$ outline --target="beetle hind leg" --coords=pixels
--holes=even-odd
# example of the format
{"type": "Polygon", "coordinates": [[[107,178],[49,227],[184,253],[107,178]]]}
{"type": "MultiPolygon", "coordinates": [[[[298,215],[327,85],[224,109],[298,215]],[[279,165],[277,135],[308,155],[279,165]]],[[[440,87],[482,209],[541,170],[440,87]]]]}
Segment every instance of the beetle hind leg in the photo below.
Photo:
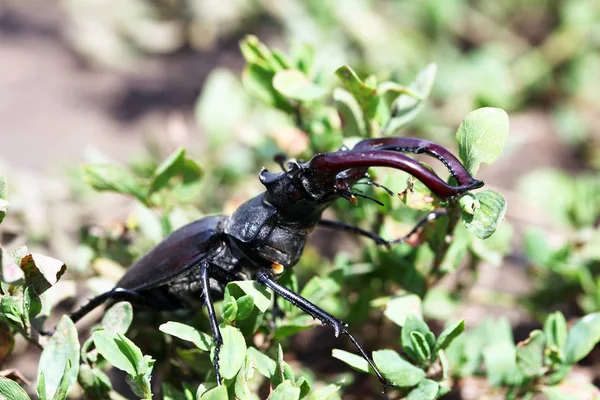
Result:
{"type": "Polygon", "coordinates": [[[164,304],[157,304],[157,302],[151,298],[143,295],[133,290],[117,287],[109,291],[101,294],[93,298],[86,304],[70,315],[71,320],[75,323],[97,307],[109,300],[118,301],[128,301],[137,306],[160,309],[164,308],[164,304]]]}

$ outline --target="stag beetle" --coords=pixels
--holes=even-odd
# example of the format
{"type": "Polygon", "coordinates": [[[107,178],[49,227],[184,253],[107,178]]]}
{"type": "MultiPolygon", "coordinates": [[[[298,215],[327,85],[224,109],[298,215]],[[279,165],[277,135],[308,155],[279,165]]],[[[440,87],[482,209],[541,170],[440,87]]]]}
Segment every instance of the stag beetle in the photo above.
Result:
{"type": "MultiPolygon", "coordinates": [[[[385,390],[390,385],[361,346],[348,330],[347,324],[277,282],[279,276],[299,261],[309,234],[317,225],[346,230],[369,238],[380,244],[389,245],[403,241],[408,237],[387,241],[374,233],[341,222],[321,219],[322,213],[337,199],[341,197],[356,203],[356,196],[367,197],[352,190],[352,186],[367,177],[368,167],[389,167],[407,172],[421,181],[439,198],[445,200],[482,186],[483,182],[473,178],[455,156],[437,144],[422,139],[389,137],[362,140],[352,149],[344,148],[336,152],[317,154],[308,162],[289,161],[287,171],[282,162],[283,172],[272,173],[263,168],[258,177],[267,190],[243,204],[230,216],[210,216],[191,223],[175,231],[130,267],[115,288],[94,298],[70,316],[75,323],[93,309],[108,300],[125,299],[136,305],[165,310],[206,306],[215,345],[214,367],[217,383],[221,384],[219,369],[219,352],[223,342],[213,304],[213,300],[223,298],[225,285],[232,281],[253,279],[321,322],[332,326],[336,337],[342,334],[347,335],[374,371],[385,390]],[[421,153],[435,157],[443,163],[457,182],[456,186],[448,184],[428,168],[407,156],[402,152],[421,153]]],[[[416,226],[413,232],[421,225],[436,216],[431,214],[416,226]]]]}

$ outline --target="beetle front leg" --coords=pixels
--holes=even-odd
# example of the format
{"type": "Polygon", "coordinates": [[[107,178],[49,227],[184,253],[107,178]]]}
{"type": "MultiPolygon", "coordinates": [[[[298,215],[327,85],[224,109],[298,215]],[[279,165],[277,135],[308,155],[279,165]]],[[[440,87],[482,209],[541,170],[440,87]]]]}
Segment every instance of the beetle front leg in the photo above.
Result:
{"type": "Polygon", "coordinates": [[[348,336],[355,346],[361,355],[369,364],[382,384],[385,391],[394,385],[386,380],[362,347],[354,337],[347,330],[348,326],[346,323],[333,316],[298,294],[281,285],[274,280],[270,271],[266,269],[261,269],[257,274],[257,282],[269,288],[289,302],[311,316],[320,320],[323,324],[327,324],[333,327],[335,336],[338,337],[342,333],[348,336]]]}
{"type": "Polygon", "coordinates": [[[386,245],[388,248],[393,244],[403,243],[407,240],[426,224],[442,216],[447,215],[447,211],[442,209],[440,210],[436,210],[431,212],[417,222],[417,223],[409,233],[399,239],[387,240],[376,234],[365,230],[356,226],[347,224],[343,222],[323,219],[318,222],[318,225],[329,228],[344,230],[356,234],[366,237],[375,241],[376,245],[386,245]]]}
{"type": "Polygon", "coordinates": [[[327,228],[338,229],[346,231],[366,237],[373,240],[377,245],[385,245],[389,246],[389,242],[376,234],[368,231],[356,226],[344,223],[345,222],[323,219],[318,222],[318,226],[322,226],[327,228]]]}

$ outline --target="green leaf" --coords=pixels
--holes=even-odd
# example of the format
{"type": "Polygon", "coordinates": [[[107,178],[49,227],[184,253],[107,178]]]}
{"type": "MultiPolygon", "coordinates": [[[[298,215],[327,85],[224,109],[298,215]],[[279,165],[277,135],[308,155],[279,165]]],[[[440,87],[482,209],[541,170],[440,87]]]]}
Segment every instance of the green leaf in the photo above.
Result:
{"type": "Polygon", "coordinates": [[[410,332],[410,340],[412,345],[412,349],[414,350],[418,357],[418,361],[421,363],[428,361],[431,356],[431,350],[423,334],[417,331],[412,331],[414,332],[410,332]]]}
{"type": "Polygon", "coordinates": [[[505,215],[507,206],[505,198],[500,194],[491,190],[485,190],[474,194],[479,202],[480,207],[475,210],[474,214],[462,212],[462,220],[465,226],[479,238],[484,239],[488,238],[495,232],[505,215]]]}
{"type": "Polygon", "coordinates": [[[42,308],[42,304],[40,298],[36,292],[30,287],[26,287],[24,293],[23,305],[24,307],[24,313],[27,314],[30,319],[35,317],[41,312],[42,308]]]}
{"type": "Polygon", "coordinates": [[[406,400],[432,400],[436,399],[440,388],[438,383],[430,379],[423,379],[416,388],[411,391],[406,398],[406,400]]]}
{"type": "Polygon", "coordinates": [[[392,106],[392,117],[387,126],[386,133],[391,135],[414,119],[421,111],[425,105],[434,83],[437,70],[437,64],[431,63],[424,68],[406,90],[407,93],[398,95],[392,106]]]}
{"type": "Polygon", "coordinates": [[[431,350],[435,345],[435,337],[425,322],[420,318],[412,314],[408,314],[401,332],[401,339],[403,348],[409,357],[418,362],[423,362],[427,359],[421,359],[420,350],[414,343],[412,337],[412,332],[419,332],[427,343],[429,347],[429,351],[423,350],[424,354],[431,354],[431,350]]]}
{"type": "Polygon", "coordinates": [[[201,400],[227,400],[229,399],[227,391],[227,387],[224,385],[220,385],[222,386],[215,386],[214,388],[210,389],[203,393],[200,397],[201,400]]]}
{"type": "Polygon", "coordinates": [[[223,317],[224,321],[230,324],[236,319],[237,314],[238,310],[238,306],[236,300],[230,295],[226,292],[222,307],[223,309],[223,317]]]}
{"type": "Polygon", "coordinates": [[[377,110],[379,99],[377,93],[377,89],[363,82],[349,66],[342,66],[336,70],[336,74],[343,83],[345,87],[354,97],[357,101],[362,111],[364,119],[367,124],[373,119],[377,110]]]}
{"type": "Polygon", "coordinates": [[[254,35],[246,35],[243,40],[240,41],[240,49],[243,56],[248,64],[257,63],[269,70],[274,72],[282,68],[281,64],[273,57],[272,51],[254,35]]]}
{"type": "Polygon", "coordinates": [[[305,330],[318,326],[318,322],[308,315],[304,314],[300,314],[290,319],[286,319],[282,322],[278,323],[276,328],[273,334],[275,340],[282,339],[293,335],[305,330]]]}
{"type": "Polygon", "coordinates": [[[4,176],[0,176],[0,222],[1,224],[6,214],[10,204],[7,199],[7,182],[5,177],[4,176]]]}
{"type": "Polygon", "coordinates": [[[340,387],[334,384],[330,384],[320,388],[310,393],[304,400],[339,400],[341,399],[338,393],[340,387]]]}
{"type": "Polygon", "coordinates": [[[600,340],[600,312],[588,314],[576,322],[569,331],[564,348],[566,362],[570,364],[575,364],[586,356],[600,340]]]}
{"type": "Polygon", "coordinates": [[[474,255],[492,266],[497,267],[501,266],[505,257],[513,251],[513,247],[512,240],[514,231],[512,227],[508,222],[505,221],[499,225],[494,233],[486,239],[482,239],[477,237],[471,237],[470,244],[470,248],[474,255]]]}
{"type": "Polygon", "coordinates": [[[300,377],[294,384],[294,386],[300,388],[300,398],[303,398],[310,392],[311,388],[310,382],[304,377],[300,377]]]}
{"type": "Polygon", "coordinates": [[[221,349],[219,359],[221,376],[226,379],[233,379],[242,366],[246,356],[246,343],[244,337],[238,329],[231,326],[224,325],[222,324],[220,328],[224,343],[221,349]]]}
{"type": "Polygon", "coordinates": [[[106,311],[101,321],[102,327],[107,331],[118,332],[124,334],[126,333],[133,319],[133,310],[131,304],[125,301],[123,302],[119,302],[115,304],[106,311]]]}
{"type": "Polygon", "coordinates": [[[525,230],[523,241],[523,246],[525,254],[531,263],[536,266],[546,266],[550,258],[551,250],[546,240],[545,234],[543,230],[536,228],[529,228],[525,230]]]}
{"type": "Polygon", "coordinates": [[[249,385],[250,380],[253,378],[256,367],[253,359],[248,352],[247,352],[244,364],[238,373],[235,379],[234,388],[235,394],[237,399],[244,400],[253,399],[252,391],[249,385]]]}
{"type": "Polygon", "coordinates": [[[333,97],[335,105],[341,120],[342,129],[345,137],[362,137],[367,136],[367,132],[361,108],[356,99],[352,95],[351,93],[344,89],[336,88],[333,93],[333,97]]]}
{"type": "Polygon", "coordinates": [[[511,376],[518,370],[516,363],[516,346],[512,343],[503,341],[489,344],[483,351],[483,355],[488,379],[492,385],[497,386],[510,383],[511,376]]]}
{"type": "Polygon", "coordinates": [[[195,106],[195,116],[198,124],[209,139],[209,148],[212,150],[227,146],[228,141],[235,140],[235,133],[236,127],[249,116],[250,108],[250,100],[248,95],[245,91],[239,78],[234,72],[226,68],[216,68],[209,72],[195,106]]]}
{"type": "Polygon", "coordinates": [[[16,382],[5,377],[0,374],[0,398],[11,400],[29,400],[30,398],[27,394],[25,390],[16,382]]]}
{"type": "Polygon", "coordinates": [[[356,370],[360,372],[366,373],[370,373],[371,371],[370,367],[367,361],[361,356],[348,352],[344,350],[336,349],[332,349],[332,356],[346,363],[356,370]]]}
{"type": "Polygon", "coordinates": [[[420,297],[413,294],[395,297],[388,301],[386,305],[386,309],[384,311],[384,315],[398,325],[403,326],[408,315],[412,314],[422,319],[422,302],[420,297]]]}
{"type": "Polygon", "coordinates": [[[463,332],[465,328],[465,323],[463,319],[450,325],[442,331],[437,339],[434,350],[434,355],[440,350],[446,349],[452,342],[458,336],[463,332]]]}
{"type": "Polygon", "coordinates": [[[254,300],[254,304],[262,313],[269,309],[272,303],[272,292],[267,288],[259,284],[255,281],[236,281],[228,283],[226,290],[230,290],[231,295],[237,298],[241,298],[232,287],[237,287],[246,294],[252,296],[254,300]]]}
{"type": "Polygon", "coordinates": [[[492,108],[486,107],[470,112],[457,130],[456,137],[459,148],[459,155],[469,173],[473,176],[475,176],[482,162],[489,164],[493,163],[499,156],[503,148],[508,135],[509,127],[508,116],[504,110],[497,108],[492,108]]]}
{"type": "Polygon", "coordinates": [[[92,395],[93,398],[98,399],[102,399],[109,398],[109,392],[111,391],[112,387],[110,380],[106,374],[99,369],[90,367],[88,364],[84,363],[80,365],[80,369],[78,377],[78,382],[86,394],[92,395]]]}
{"type": "Polygon", "coordinates": [[[192,327],[181,323],[170,321],[159,326],[159,330],[170,335],[180,338],[180,339],[192,342],[195,346],[204,351],[209,351],[214,341],[210,335],[199,331],[192,327]]]}
{"type": "Polygon", "coordinates": [[[278,92],[287,97],[296,100],[309,102],[321,99],[326,95],[326,90],[310,81],[305,74],[298,70],[289,69],[276,73],[273,79],[273,86],[278,92]]]}
{"type": "Polygon", "coordinates": [[[271,382],[273,386],[277,386],[283,382],[286,379],[285,374],[285,363],[283,357],[283,351],[281,345],[282,344],[278,344],[277,351],[276,363],[276,367],[274,373],[271,378],[271,382]]]}
{"type": "Polygon", "coordinates": [[[0,299],[0,312],[6,317],[16,323],[20,326],[22,325],[21,314],[21,307],[19,303],[15,297],[8,295],[3,295],[0,299]]]}
{"type": "Polygon", "coordinates": [[[132,342],[121,334],[116,332],[112,332],[100,330],[93,333],[93,341],[98,352],[111,364],[117,368],[126,372],[131,376],[136,376],[139,374],[138,367],[143,358],[141,350],[132,342]]]}
{"type": "Polygon", "coordinates": [[[53,400],[66,400],[68,391],[73,382],[71,381],[72,379],[70,372],[72,368],[71,360],[67,359],[67,361],[61,378],[56,392],[53,397],[53,400]]]}
{"type": "Polygon", "coordinates": [[[571,380],[567,380],[555,386],[544,387],[543,392],[547,397],[548,400],[555,400],[592,399],[596,399],[600,398],[600,389],[591,383],[585,381],[571,380]]]}
{"type": "Polygon", "coordinates": [[[185,155],[186,153],[184,148],[180,148],[175,151],[156,168],[153,175],[148,194],[153,193],[165,187],[169,183],[170,179],[177,175],[185,159],[185,155]]]}
{"type": "Polygon", "coordinates": [[[77,379],[79,368],[79,344],[77,331],[73,323],[68,316],[63,316],[56,328],[54,334],[49,340],[41,355],[38,370],[38,384],[40,380],[39,377],[43,372],[44,378],[45,394],[48,399],[54,398],[59,389],[59,385],[63,385],[68,390],[77,379]],[[72,368],[65,368],[70,361],[72,368]],[[66,375],[65,380],[61,382],[65,373],[66,375]]]}
{"type": "Polygon", "coordinates": [[[422,369],[418,368],[401,358],[399,354],[392,350],[381,350],[373,352],[373,359],[376,365],[384,377],[400,387],[411,387],[416,385],[424,379],[426,374],[422,369]]]}
{"type": "Polygon", "coordinates": [[[264,354],[253,347],[249,347],[247,351],[248,357],[251,357],[255,364],[258,371],[265,377],[270,378],[275,372],[276,366],[276,362],[264,354]]]}
{"type": "Polygon", "coordinates": [[[544,324],[544,332],[546,336],[546,340],[547,346],[555,345],[558,349],[562,349],[565,344],[567,337],[567,326],[566,321],[564,315],[560,311],[556,311],[548,316],[544,324]]]}
{"type": "MultiPolygon", "coordinates": [[[[151,374],[154,364],[154,360],[149,356],[145,355],[139,363],[138,366],[138,373],[135,377],[130,375],[126,376],[126,381],[133,392],[137,396],[144,399],[152,399],[152,390],[150,382],[151,374]]],[[[124,337],[123,335],[119,334],[119,336],[124,337]]]]}
{"type": "Polygon", "coordinates": [[[244,295],[236,300],[237,305],[238,309],[236,319],[239,320],[243,320],[249,317],[254,307],[254,298],[250,295],[244,295]]]}
{"type": "Polygon", "coordinates": [[[298,400],[300,397],[300,388],[293,386],[291,381],[287,380],[277,386],[268,398],[268,400],[298,400]]]}
{"type": "Polygon", "coordinates": [[[530,334],[528,339],[522,342],[517,345],[517,365],[523,373],[525,375],[529,377],[535,377],[543,375],[544,359],[544,346],[546,342],[544,334],[541,330],[533,330],[530,334]]]}
{"type": "Polygon", "coordinates": [[[277,91],[274,88],[272,83],[274,75],[274,73],[270,68],[257,64],[253,63],[247,65],[243,72],[242,79],[244,87],[248,93],[262,101],[268,105],[289,113],[293,112],[293,108],[289,102],[277,91]]]}
{"type": "Polygon", "coordinates": [[[474,193],[469,192],[462,196],[459,200],[462,212],[467,214],[474,215],[477,209],[481,206],[477,198],[474,193]]]}
{"type": "Polygon", "coordinates": [[[311,72],[311,68],[314,62],[315,50],[313,46],[308,44],[302,43],[299,41],[295,41],[291,47],[290,54],[296,67],[307,75],[311,72]]]}
{"type": "Polygon", "coordinates": [[[139,183],[138,179],[128,171],[121,167],[109,164],[95,164],[91,165],[84,165],[81,169],[83,180],[98,191],[113,191],[122,194],[132,195],[142,203],[146,205],[146,191],[143,186],[139,183]]]}
{"type": "Polygon", "coordinates": [[[47,400],[46,387],[44,374],[43,372],[39,374],[38,382],[36,390],[38,396],[38,400],[47,400]]]}

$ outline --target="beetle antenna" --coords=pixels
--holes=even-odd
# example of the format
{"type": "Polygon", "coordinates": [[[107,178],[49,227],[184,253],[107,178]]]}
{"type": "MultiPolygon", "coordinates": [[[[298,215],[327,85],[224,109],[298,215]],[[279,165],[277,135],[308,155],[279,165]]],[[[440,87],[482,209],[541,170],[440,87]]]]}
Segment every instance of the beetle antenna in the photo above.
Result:
{"type": "Polygon", "coordinates": [[[342,196],[356,205],[357,201],[356,202],[356,197],[359,197],[371,200],[381,206],[384,206],[384,204],[378,200],[371,197],[358,192],[348,191],[350,190],[345,190],[341,192],[342,196]]]}
{"type": "Polygon", "coordinates": [[[369,185],[384,189],[390,196],[394,196],[394,192],[390,189],[383,185],[373,181],[368,180],[370,181],[363,182],[359,182],[355,183],[355,185],[358,184],[369,185]]]}
{"type": "Polygon", "coordinates": [[[285,166],[285,162],[288,158],[286,154],[284,153],[276,153],[273,158],[274,161],[279,164],[279,165],[283,171],[284,172],[288,172],[285,166]]]}

